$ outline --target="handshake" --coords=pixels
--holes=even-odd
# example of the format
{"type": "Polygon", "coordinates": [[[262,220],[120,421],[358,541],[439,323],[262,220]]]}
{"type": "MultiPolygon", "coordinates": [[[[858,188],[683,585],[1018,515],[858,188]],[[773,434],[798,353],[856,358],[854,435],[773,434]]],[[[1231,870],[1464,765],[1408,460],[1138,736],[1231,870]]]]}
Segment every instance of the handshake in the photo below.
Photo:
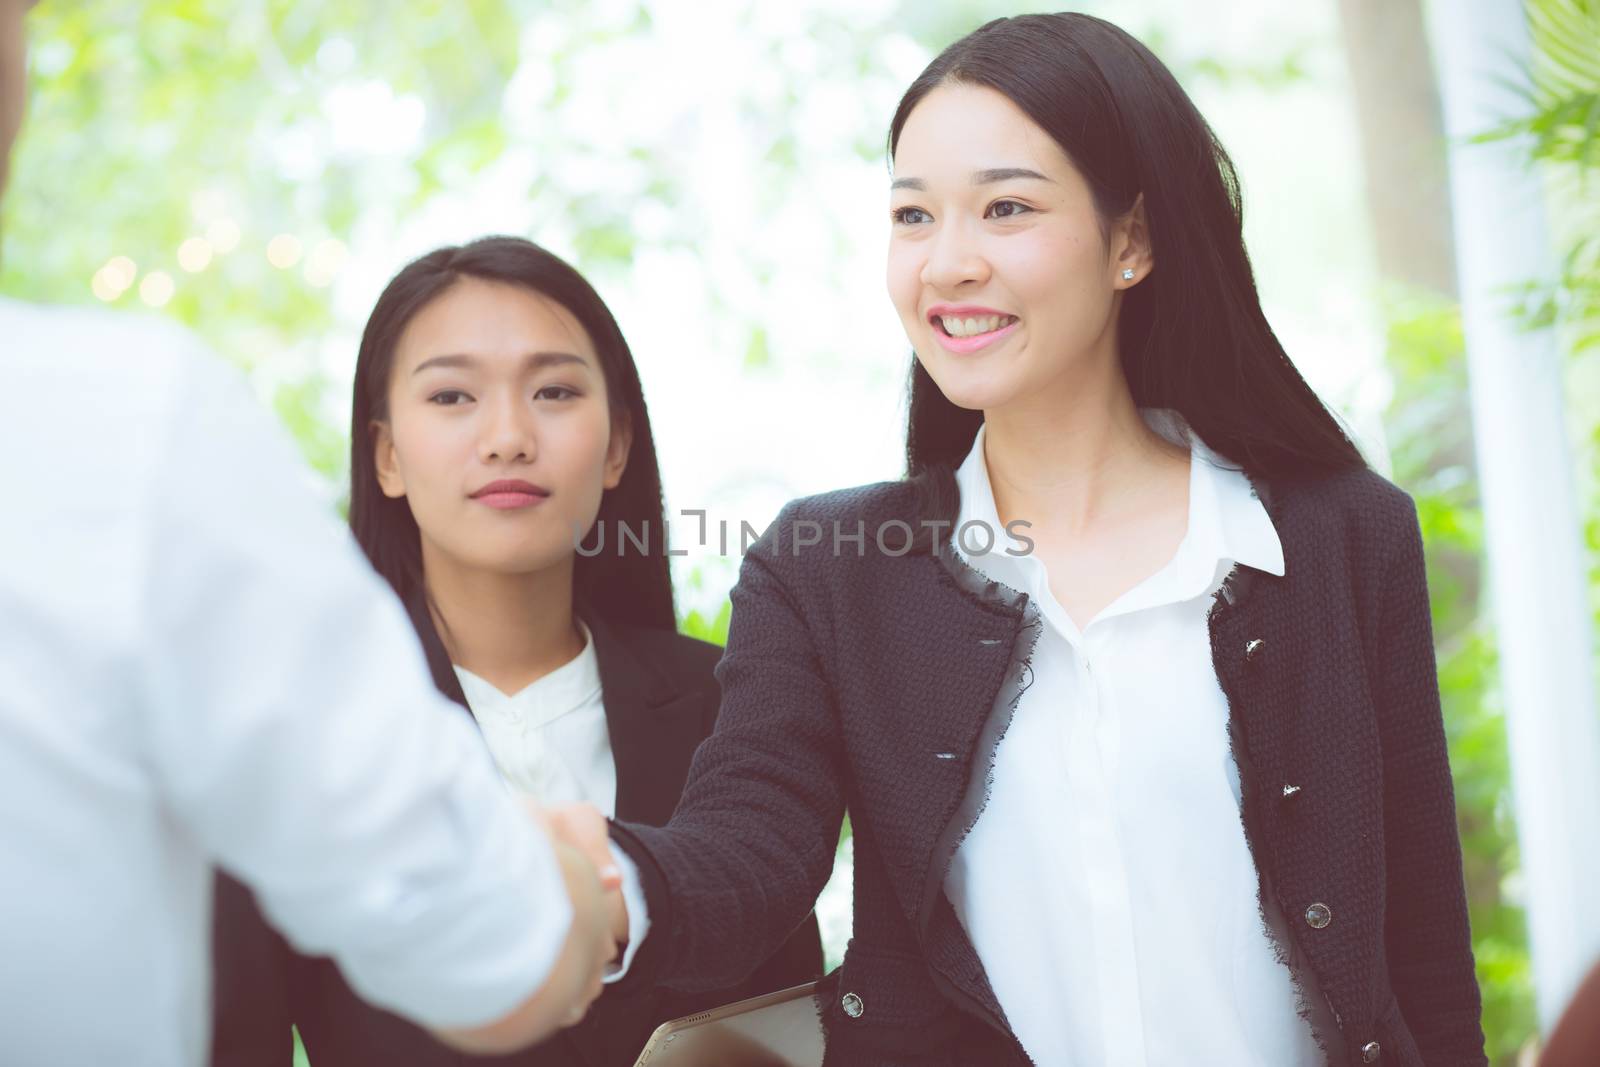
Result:
{"type": "Polygon", "coordinates": [[[603,990],[603,977],[619,960],[628,940],[628,915],[622,891],[622,874],[612,855],[606,818],[588,803],[546,808],[530,798],[523,798],[526,814],[550,838],[573,913],[569,932],[549,977],[528,1002],[499,1023],[470,1032],[436,1031],[438,1037],[464,1051],[485,1055],[513,1051],[580,1022],[603,990]]]}
{"type": "Polygon", "coordinates": [[[579,1021],[600,992],[603,971],[617,962],[629,939],[628,915],[622,889],[622,875],[613,858],[606,818],[590,803],[547,808],[532,800],[524,800],[529,816],[545,830],[555,848],[574,908],[574,937],[582,923],[585,934],[598,948],[599,967],[586,987],[591,993],[574,1012],[573,1022],[579,1021]]]}

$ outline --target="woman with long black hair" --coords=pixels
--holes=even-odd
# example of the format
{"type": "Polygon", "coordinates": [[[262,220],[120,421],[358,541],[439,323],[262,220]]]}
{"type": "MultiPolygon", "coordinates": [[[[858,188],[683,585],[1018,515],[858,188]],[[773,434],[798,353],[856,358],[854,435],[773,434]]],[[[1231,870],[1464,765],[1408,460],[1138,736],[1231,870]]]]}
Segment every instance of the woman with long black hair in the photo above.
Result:
{"type": "Polygon", "coordinates": [[[718,729],[697,754],[681,807],[664,829],[615,822],[611,833],[636,862],[650,923],[624,982],[692,989],[728,982],[788,936],[827,879],[845,810],[854,830],[854,940],[819,998],[831,1065],[1475,1064],[1484,1060],[1453,802],[1436,681],[1422,543],[1413,501],[1372,470],[1288,358],[1262,313],[1243,241],[1237,179],[1222,146],[1170,73],[1147,48],[1105,20],[1070,13],[996,20],[946,49],[907,90],[892,121],[888,290],[913,346],[905,479],[794,501],[746,555],[734,599],[718,729]]]}
{"type": "MultiPolygon", "coordinates": [[[[352,422],[350,524],[360,547],[407,607],[439,689],[473,716],[507,782],[546,803],[589,803],[611,816],[660,825],[676,806],[693,751],[711,729],[718,709],[714,646],[677,634],[655,447],[635,361],[613,317],[593,288],[569,264],[526,240],[502,237],[436,250],[406,266],[381,294],[363,335],[355,376],[352,422]]],[[[297,1025],[314,1067],[455,1064],[458,1057],[419,1028],[363,1003],[330,960],[299,957],[263,920],[239,884],[224,880],[217,895],[215,1065],[289,1064],[291,1024],[297,1025]]],[[[650,989],[602,997],[579,1026],[507,1061],[538,1067],[629,1065],[658,1023],[715,1005],[809,981],[823,964],[815,919],[804,915],[791,936],[718,988],[687,997],[650,989]]]]}

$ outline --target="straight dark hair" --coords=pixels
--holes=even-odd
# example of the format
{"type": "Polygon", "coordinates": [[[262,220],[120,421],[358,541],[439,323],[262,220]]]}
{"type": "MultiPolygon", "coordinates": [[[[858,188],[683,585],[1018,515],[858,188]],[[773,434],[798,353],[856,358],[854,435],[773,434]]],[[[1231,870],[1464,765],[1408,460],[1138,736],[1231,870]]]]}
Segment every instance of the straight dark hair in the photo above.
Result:
{"type": "MultiPolygon", "coordinates": [[[[1243,237],[1241,196],[1234,166],[1208,124],[1165,65],[1138,40],[1107,21],[1084,14],[1062,12],[995,19],[950,46],[934,59],[905,92],[891,122],[888,140],[890,165],[908,116],[932,89],[951,83],[991,88],[1009,99],[1061,147],[1092,190],[1103,233],[1143,196],[1156,269],[1125,293],[1117,321],[1119,359],[1136,405],[1176,409],[1205,443],[1254,478],[1273,481],[1367,465],[1359,451],[1294,366],[1263,315],[1243,237]]],[[[984,416],[948,401],[918,360],[912,359],[906,437],[907,477],[917,484],[924,517],[953,520],[960,506],[953,471],[969,450],[984,416]]]]}
{"type": "Polygon", "coordinates": [[[614,318],[594,288],[572,266],[532,242],[520,238],[499,236],[435,250],[406,265],[382,292],[364,330],[356,366],[352,406],[350,524],[356,540],[373,565],[404,600],[424,590],[419,530],[406,500],[388,498],[380,489],[369,428],[373,421],[388,419],[387,398],[396,346],[405,328],[420,311],[465,277],[514,285],[548,298],[569,311],[585,331],[599,356],[614,427],[626,419],[633,433],[626,469],[618,485],[603,494],[594,530],[611,531],[603,551],[580,553],[575,561],[574,602],[580,613],[614,623],[675,630],[676,620],[668,560],[660,475],[651,427],[634,358],[614,318]],[[635,540],[618,536],[620,523],[647,534],[642,550],[635,540]]]}

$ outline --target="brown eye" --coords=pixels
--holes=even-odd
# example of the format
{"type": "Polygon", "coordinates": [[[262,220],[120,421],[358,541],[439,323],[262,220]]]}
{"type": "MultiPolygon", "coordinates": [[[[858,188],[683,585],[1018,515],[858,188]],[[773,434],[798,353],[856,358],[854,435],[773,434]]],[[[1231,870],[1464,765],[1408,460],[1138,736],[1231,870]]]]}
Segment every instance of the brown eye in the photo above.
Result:
{"type": "Polygon", "coordinates": [[[577,391],[565,386],[557,385],[550,385],[542,388],[535,393],[534,399],[547,399],[561,401],[575,398],[581,395],[577,391]]]}
{"type": "Polygon", "coordinates": [[[892,212],[892,218],[895,223],[917,225],[929,217],[922,209],[913,207],[903,207],[892,212]]]}
{"type": "Polygon", "coordinates": [[[429,402],[441,406],[458,406],[471,400],[470,396],[459,390],[442,390],[429,397],[429,402]]]}
{"type": "Polygon", "coordinates": [[[1008,200],[1002,200],[994,203],[989,210],[991,217],[1000,218],[1014,217],[1032,210],[1019,202],[1008,200]]]}

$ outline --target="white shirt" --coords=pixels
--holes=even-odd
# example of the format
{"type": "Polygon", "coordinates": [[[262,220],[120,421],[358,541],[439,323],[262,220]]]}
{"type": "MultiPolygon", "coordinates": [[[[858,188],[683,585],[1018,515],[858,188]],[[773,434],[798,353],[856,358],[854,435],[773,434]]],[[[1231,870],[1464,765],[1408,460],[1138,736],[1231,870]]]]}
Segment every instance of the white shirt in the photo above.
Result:
{"type": "MultiPolygon", "coordinates": [[[[1042,560],[1004,555],[1011,542],[997,518],[981,430],[957,476],[962,500],[960,522],[985,521],[999,535],[992,553],[962,557],[992,579],[1025,593],[1043,615],[1028,686],[996,751],[989,802],[955,855],[945,886],[1015,1034],[1039,1067],[1140,1067],[1183,1063],[1307,1067],[1325,1062],[1297,1008],[1293,983],[1262,925],[1257,876],[1242,829],[1239,776],[1229,749],[1227,702],[1214,673],[1207,622],[1212,597],[1235,562],[1282,576],[1285,563],[1277,534],[1245,475],[1214,454],[1168,409],[1140,409],[1146,423],[1169,440],[1191,448],[1187,531],[1172,560],[1101,610],[1081,631],[1052,595],[1042,560]]],[[[976,550],[987,539],[974,531],[969,540],[976,550]]]]}
{"type": "MultiPolygon", "coordinates": [[[[550,806],[589,803],[609,818],[615,817],[617,778],[605,709],[599,664],[590,628],[578,619],[585,647],[574,659],[510,696],[460,665],[452,665],[497,768],[508,785],[550,806]]],[[[642,886],[633,859],[613,843],[609,853],[623,875],[622,890],[629,917],[629,940],[618,960],[607,968],[603,981],[608,985],[624,978],[650,927],[642,886]]]]}
{"type": "Polygon", "coordinates": [[[571,912],[551,850],[510,800],[474,727],[436,693],[405,612],[310,485],[292,446],[233,374],[176,333],[114,315],[50,312],[0,301],[0,586],[0,1057],[29,1065],[186,1067],[204,1062],[208,1033],[211,863],[221,862],[256,889],[266,913],[302,952],[333,955],[353,988],[374,1003],[434,1027],[478,1026],[511,1011],[544,981],[567,933],[571,912]]]}
{"type": "Polygon", "coordinates": [[[617,780],[603,700],[600,674],[592,638],[587,626],[578,620],[585,647],[575,658],[510,696],[458,664],[454,669],[469,707],[480,726],[496,765],[508,783],[550,805],[591,803],[609,818],[614,816],[617,780]]]}

